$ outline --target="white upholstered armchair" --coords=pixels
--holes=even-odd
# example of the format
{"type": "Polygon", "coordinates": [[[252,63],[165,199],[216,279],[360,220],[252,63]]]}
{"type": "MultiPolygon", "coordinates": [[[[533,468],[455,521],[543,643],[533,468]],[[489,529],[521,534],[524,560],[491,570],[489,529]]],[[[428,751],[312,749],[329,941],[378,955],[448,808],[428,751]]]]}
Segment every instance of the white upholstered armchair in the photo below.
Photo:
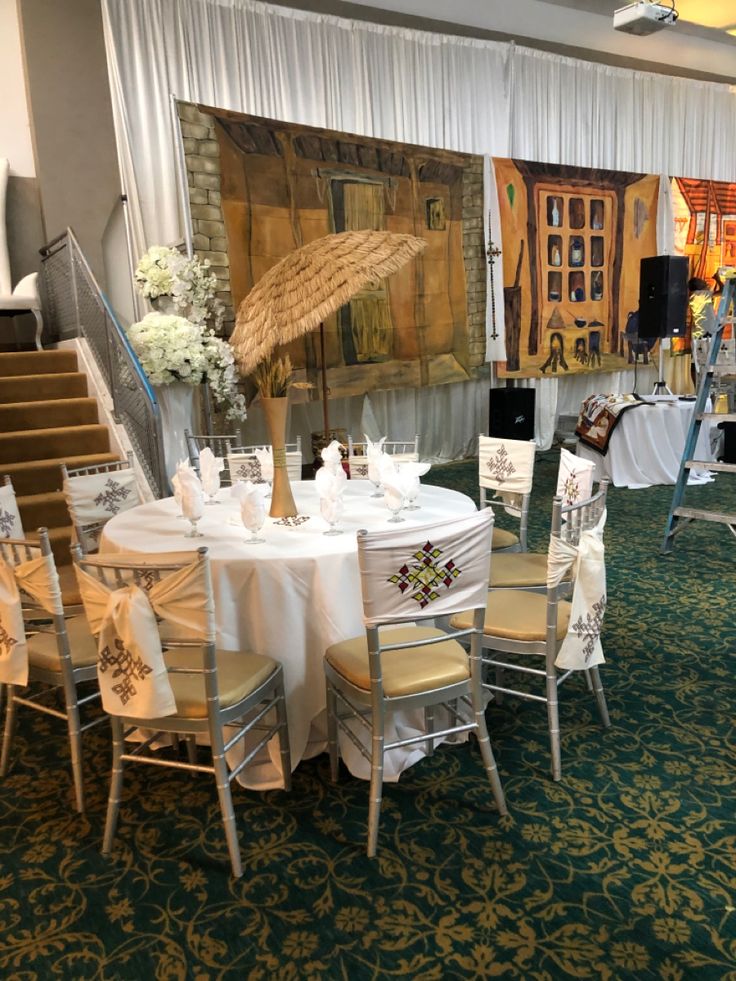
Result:
{"type": "Polygon", "coordinates": [[[6,225],[6,209],[9,163],[8,159],[0,158],[0,318],[12,317],[31,312],[36,318],[35,344],[37,349],[41,349],[41,337],[43,326],[38,278],[38,273],[32,273],[25,277],[12,289],[6,225]]]}

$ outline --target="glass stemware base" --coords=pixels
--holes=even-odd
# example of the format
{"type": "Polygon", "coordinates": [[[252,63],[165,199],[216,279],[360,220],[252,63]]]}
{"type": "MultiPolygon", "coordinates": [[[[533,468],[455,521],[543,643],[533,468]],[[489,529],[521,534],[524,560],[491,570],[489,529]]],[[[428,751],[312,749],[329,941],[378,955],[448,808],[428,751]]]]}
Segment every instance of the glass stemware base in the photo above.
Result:
{"type": "Polygon", "coordinates": [[[198,531],[197,524],[199,519],[193,519],[189,518],[191,529],[185,533],[184,537],[190,538],[205,537],[202,533],[198,531]]]}
{"type": "Polygon", "coordinates": [[[253,532],[251,538],[244,540],[244,544],[252,545],[265,543],[266,539],[262,537],[258,536],[257,532],[253,532]]]}
{"type": "Polygon", "coordinates": [[[402,522],[405,520],[400,514],[400,512],[396,512],[391,515],[393,516],[387,520],[391,523],[395,523],[402,522]]]}
{"type": "Polygon", "coordinates": [[[421,509],[421,506],[417,504],[412,502],[412,503],[405,504],[403,510],[407,511],[411,511],[421,509]]]}
{"type": "Polygon", "coordinates": [[[322,534],[328,536],[334,536],[343,534],[343,530],[333,525],[331,525],[329,529],[322,534]]]}

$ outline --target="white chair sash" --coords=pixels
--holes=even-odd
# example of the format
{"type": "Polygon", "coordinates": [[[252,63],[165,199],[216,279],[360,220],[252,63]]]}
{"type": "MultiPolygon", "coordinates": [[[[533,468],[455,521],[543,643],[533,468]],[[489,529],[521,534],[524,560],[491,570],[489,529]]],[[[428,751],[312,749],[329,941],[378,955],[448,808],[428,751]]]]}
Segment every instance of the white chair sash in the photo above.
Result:
{"type": "Polygon", "coordinates": [[[25,537],[23,530],[15,493],[11,485],[1,484],[0,489],[0,538],[10,538],[21,539],[25,537]]]}
{"type": "Polygon", "coordinates": [[[25,686],[28,680],[28,651],[22,609],[20,590],[28,594],[50,615],[63,613],[59,583],[52,556],[41,556],[13,566],[0,557],[0,683],[25,686]]]}
{"type": "Polygon", "coordinates": [[[215,640],[214,605],[203,565],[196,562],[153,583],[146,592],[134,583],[116,589],[107,586],[78,566],[76,574],[88,621],[93,633],[98,636],[98,675],[103,707],[108,714],[140,719],[155,719],[176,713],[176,705],[163,656],[155,614],[182,628],[186,637],[204,644],[215,640]]]}
{"type": "Polygon", "coordinates": [[[488,508],[464,517],[415,528],[367,533],[359,537],[359,555],[364,613],[363,619],[366,626],[410,620],[426,616],[445,616],[458,611],[485,606],[488,586],[488,569],[493,521],[493,510],[488,508]]]}
{"type": "Polygon", "coordinates": [[[134,471],[129,468],[101,473],[68,477],[64,483],[64,491],[68,507],[78,525],[91,525],[105,522],[118,513],[129,510],[141,503],[134,471]]]}
{"type": "Polygon", "coordinates": [[[562,448],[560,458],[556,495],[562,498],[564,507],[576,504],[591,497],[593,485],[596,462],[583,459],[562,448]]]}
{"type": "Polygon", "coordinates": [[[536,447],[533,441],[523,441],[479,436],[479,482],[481,487],[488,488],[507,494],[523,495],[531,492],[533,480],[534,460],[536,447]]]}
{"type": "Polygon", "coordinates": [[[606,517],[605,511],[596,527],[582,532],[577,546],[560,538],[552,537],[548,557],[547,584],[549,588],[557,587],[567,572],[573,567],[574,585],[569,626],[555,662],[557,667],[564,670],[584,670],[604,662],[600,634],[607,601],[603,533],[606,517]]]}

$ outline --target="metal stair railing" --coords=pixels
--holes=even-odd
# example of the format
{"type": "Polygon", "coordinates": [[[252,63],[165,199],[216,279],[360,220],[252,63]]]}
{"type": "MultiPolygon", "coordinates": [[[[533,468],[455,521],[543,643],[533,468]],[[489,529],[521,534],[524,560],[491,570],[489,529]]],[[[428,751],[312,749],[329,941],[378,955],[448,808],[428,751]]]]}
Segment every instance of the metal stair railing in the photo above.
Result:
{"type": "Polygon", "coordinates": [[[159,498],[169,493],[165,469],[160,409],[151,385],[108,300],[100,288],[72,231],[69,227],[66,232],[56,238],[41,250],[46,313],[51,326],[61,340],[82,337],[86,340],[112,400],[114,420],[123,426],[151,488],[159,498]]]}
{"type": "Polygon", "coordinates": [[[731,310],[736,294],[736,279],[728,278],[719,305],[716,326],[711,342],[707,358],[700,375],[696,399],[691,417],[667,523],[661,553],[666,554],[671,552],[675,538],[693,520],[703,520],[725,524],[736,534],[736,515],[683,506],[688,477],[691,469],[704,468],[719,472],[736,472],[736,464],[711,462],[694,459],[698,438],[703,421],[707,419],[717,419],[721,422],[736,421],[736,413],[730,414],[706,412],[706,404],[716,375],[734,374],[733,366],[720,366],[716,364],[724,327],[735,322],[731,310]]]}

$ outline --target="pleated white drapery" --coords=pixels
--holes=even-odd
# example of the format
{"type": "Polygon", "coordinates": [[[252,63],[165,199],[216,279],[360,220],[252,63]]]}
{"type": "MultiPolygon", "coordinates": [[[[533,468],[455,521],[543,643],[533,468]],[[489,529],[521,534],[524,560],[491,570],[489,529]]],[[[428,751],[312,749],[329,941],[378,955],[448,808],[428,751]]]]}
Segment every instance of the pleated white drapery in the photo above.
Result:
{"type": "MultiPolygon", "coordinates": [[[[730,87],[590,64],[508,44],[426,33],[305,12],[248,0],[103,0],[103,14],[123,187],[128,198],[134,251],[140,255],[148,245],[178,241],[182,237],[170,97],[346,132],[468,152],[588,166],[725,179],[736,179],[736,94],[730,87]]],[[[454,459],[474,450],[477,432],[486,429],[488,381],[440,386],[425,390],[370,393],[370,404],[382,431],[397,440],[421,431],[423,454],[429,459],[454,459]]],[[[567,379],[536,379],[540,449],[550,445],[558,412],[571,382],[586,395],[596,391],[631,390],[631,372],[616,376],[598,373],[567,379]]],[[[294,406],[289,432],[307,437],[311,429],[320,429],[318,405],[294,406]]],[[[333,417],[357,435],[364,399],[338,400],[333,417]]],[[[249,443],[260,439],[255,413],[248,423],[249,443]]]]}

